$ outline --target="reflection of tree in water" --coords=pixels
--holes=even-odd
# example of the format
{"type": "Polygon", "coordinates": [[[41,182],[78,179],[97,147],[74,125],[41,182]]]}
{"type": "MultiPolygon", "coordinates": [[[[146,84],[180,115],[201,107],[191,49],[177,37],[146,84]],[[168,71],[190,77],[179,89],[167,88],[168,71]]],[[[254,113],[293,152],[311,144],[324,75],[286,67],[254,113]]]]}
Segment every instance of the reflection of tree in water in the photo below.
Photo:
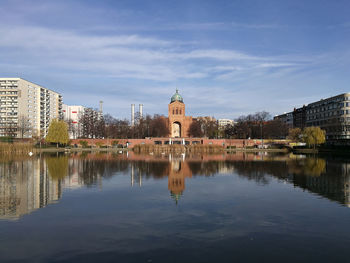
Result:
{"type": "MultiPolygon", "coordinates": [[[[344,169],[344,162],[331,161],[320,158],[314,158],[310,157],[298,159],[284,158],[279,156],[261,161],[229,160],[216,161],[216,160],[209,161],[191,160],[183,162],[180,159],[181,167],[187,165],[186,176],[210,176],[220,173],[224,174],[235,173],[239,176],[256,182],[263,185],[268,184],[271,180],[271,176],[278,179],[288,181],[296,186],[319,194],[328,198],[339,202],[348,204],[350,199],[349,178],[344,169]]],[[[116,172],[124,172],[129,175],[131,174],[131,166],[136,175],[155,178],[168,177],[173,168],[175,173],[179,167],[170,165],[173,163],[166,160],[136,160],[132,161],[124,159],[112,155],[90,156],[91,155],[81,158],[73,158],[74,160],[69,159],[69,174],[72,174],[72,169],[78,172],[82,182],[86,185],[95,185],[103,177],[107,177],[114,176],[116,172]]],[[[67,170],[67,157],[62,156],[57,158],[57,160],[47,159],[49,171],[50,175],[58,178],[62,178],[67,170]]],[[[173,183],[170,188],[176,192],[173,183]]],[[[181,169],[178,173],[184,173],[181,169]]]]}
{"type": "Polygon", "coordinates": [[[301,159],[291,160],[287,161],[289,170],[290,173],[297,174],[302,174],[310,176],[319,176],[326,171],[326,162],[324,159],[318,158],[304,158],[306,159],[301,159]]]}
{"type": "Polygon", "coordinates": [[[100,178],[102,177],[106,178],[114,176],[114,173],[124,171],[128,169],[128,163],[124,161],[120,160],[100,160],[84,159],[80,159],[78,165],[78,173],[80,178],[82,178],[83,183],[88,186],[92,185],[96,185],[100,178]]]}
{"type": "Polygon", "coordinates": [[[168,176],[169,166],[169,162],[153,162],[139,161],[135,161],[131,163],[137,168],[139,173],[142,175],[147,176],[145,177],[162,178],[168,176]]]}
{"type": "Polygon", "coordinates": [[[57,157],[48,157],[46,158],[46,162],[48,169],[49,175],[54,179],[62,179],[68,175],[68,156],[63,156],[61,155],[57,157]]]}
{"type": "Polygon", "coordinates": [[[287,173],[287,167],[286,163],[282,162],[275,162],[265,161],[261,162],[249,161],[237,161],[235,162],[226,162],[226,166],[233,166],[238,176],[246,178],[249,180],[252,180],[260,184],[264,185],[268,184],[270,180],[269,175],[274,176],[279,176],[287,173]]]}
{"type": "Polygon", "coordinates": [[[193,161],[189,161],[188,164],[191,171],[193,175],[198,175],[211,176],[217,173],[218,173],[219,170],[221,166],[219,165],[223,162],[215,161],[209,161],[203,162],[193,161]]]}

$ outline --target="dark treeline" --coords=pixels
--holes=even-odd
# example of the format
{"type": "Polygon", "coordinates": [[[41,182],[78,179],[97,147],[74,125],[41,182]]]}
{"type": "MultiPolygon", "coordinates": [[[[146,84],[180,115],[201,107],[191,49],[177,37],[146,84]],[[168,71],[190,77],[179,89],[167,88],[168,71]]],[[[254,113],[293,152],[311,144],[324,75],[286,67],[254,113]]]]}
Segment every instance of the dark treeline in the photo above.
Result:
{"type": "Polygon", "coordinates": [[[170,134],[167,125],[166,119],[164,116],[155,114],[154,116],[146,115],[144,118],[136,117],[134,126],[129,121],[125,119],[123,120],[115,118],[108,114],[103,116],[95,116],[92,114],[84,114],[80,119],[80,132],[78,136],[80,138],[102,138],[117,139],[134,138],[157,137],[166,137],[170,134]]]}
{"type": "Polygon", "coordinates": [[[166,119],[164,116],[155,114],[154,116],[148,115],[142,118],[136,117],[134,126],[130,125],[129,120],[120,120],[115,118],[110,115],[105,115],[104,119],[105,121],[105,138],[134,138],[157,137],[166,137],[170,134],[167,125],[166,119]]]}
{"type": "Polygon", "coordinates": [[[248,139],[248,138],[255,139],[261,139],[259,138],[268,139],[278,139],[285,138],[288,134],[288,128],[286,124],[279,120],[271,120],[271,116],[268,112],[262,111],[254,114],[250,114],[245,116],[240,116],[236,121],[235,125],[227,125],[223,131],[223,137],[225,138],[248,139]]]}

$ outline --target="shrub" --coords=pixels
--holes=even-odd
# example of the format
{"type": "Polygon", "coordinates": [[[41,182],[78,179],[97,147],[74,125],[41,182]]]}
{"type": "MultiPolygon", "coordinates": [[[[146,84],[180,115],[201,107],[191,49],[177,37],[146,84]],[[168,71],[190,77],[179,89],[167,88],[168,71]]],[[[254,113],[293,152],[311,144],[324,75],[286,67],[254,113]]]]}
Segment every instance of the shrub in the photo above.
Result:
{"type": "Polygon", "coordinates": [[[84,140],[80,140],[79,143],[83,148],[87,148],[88,144],[88,142],[84,140]]]}
{"type": "Polygon", "coordinates": [[[254,149],[256,147],[254,146],[247,146],[244,148],[249,149],[254,149]]]}
{"type": "Polygon", "coordinates": [[[98,148],[102,148],[100,147],[104,144],[101,142],[96,142],[95,144],[98,148]]]}

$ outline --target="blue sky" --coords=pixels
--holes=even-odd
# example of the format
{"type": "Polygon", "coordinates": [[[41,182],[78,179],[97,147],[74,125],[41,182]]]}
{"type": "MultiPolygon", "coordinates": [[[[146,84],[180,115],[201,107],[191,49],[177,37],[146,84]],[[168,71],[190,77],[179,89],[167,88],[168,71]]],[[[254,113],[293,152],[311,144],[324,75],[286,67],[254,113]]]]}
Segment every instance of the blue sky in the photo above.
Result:
{"type": "Polygon", "coordinates": [[[350,1],[297,0],[213,1],[167,1],[163,0],[141,1],[61,1],[0,0],[0,77],[21,77],[62,93],[65,103],[93,107],[98,107],[98,100],[104,100],[104,111],[118,118],[130,118],[130,103],[143,103],[145,113],[167,114],[167,105],[176,88],[180,90],[186,104],[186,114],[196,116],[214,116],[218,118],[236,118],[241,115],[263,110],[275,115],[323,98],[350,91],[350,1]]]}

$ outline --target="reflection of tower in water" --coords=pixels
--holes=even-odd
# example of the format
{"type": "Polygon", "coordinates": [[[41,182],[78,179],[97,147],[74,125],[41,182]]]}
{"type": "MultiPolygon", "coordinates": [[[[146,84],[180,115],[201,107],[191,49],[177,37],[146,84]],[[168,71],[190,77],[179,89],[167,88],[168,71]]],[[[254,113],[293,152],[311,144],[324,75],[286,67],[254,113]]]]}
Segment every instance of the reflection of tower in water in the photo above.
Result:
{"type": "Polygon", "coordinates": [[[142,176],[140,171],[138,167],[137,169],[137,173],[135,176],[135,165],[133,161],[131,164],[131,186],[135,186],[134,185],[136,182],[141,188],[142,184],[142,176]]]}
{"type": "Polygon", "coordinates": [[[168,178],[168,189],[170,192],[171,196],[175,199],[177,205],[179,199],[182,195],[185,189],[185,178],[188,177],[192,177],[192,173],[189,167],[187,162],[182,162],[182,158],[176,159],[177,158],[172,158],[170,164],[170,168],[168,178]]]}

